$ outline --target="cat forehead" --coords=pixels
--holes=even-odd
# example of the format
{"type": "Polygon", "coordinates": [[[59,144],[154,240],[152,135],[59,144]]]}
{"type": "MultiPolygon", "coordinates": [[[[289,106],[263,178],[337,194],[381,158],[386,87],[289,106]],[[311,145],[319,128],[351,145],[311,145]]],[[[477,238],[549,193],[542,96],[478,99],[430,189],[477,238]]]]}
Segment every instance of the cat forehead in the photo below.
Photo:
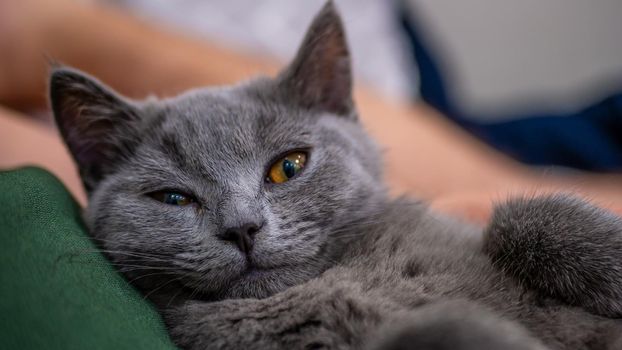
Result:
{"type": "Polygon", "coordinates": [[[202,169],[218,167],[225,167],[229,164],[239,165],[241,160],[246,163],[255,160],[264,161],[288,150],[309,147],[313,145],[315,125],[312,118],[303,112],[261,96],[252,96],[233,90],[215,91],[207,89],[197,91],[171,99],[161,101],[154,111],[155,116],[152,120],[148,129],[150,134],[143,146],[143,150],[153,153],[154,148],[173,162],[176,167],[202,169]]]}
{"type": "Polygon", "coordinates": [[[258,91],[246,86],[236,86],[227,88],[207,88],[192,91],[171,99],[162,100],[159,113],[163,121],[163,127],[176,128],[184,127],[201,131],[212,136],[224,135],[229,136],[240,132],[251,131],[268,131],[283,132],[279,126],[290,127],[294,125],[301,125],[308,121],[300,110],[282,102],[267,91],[258,91]]]}

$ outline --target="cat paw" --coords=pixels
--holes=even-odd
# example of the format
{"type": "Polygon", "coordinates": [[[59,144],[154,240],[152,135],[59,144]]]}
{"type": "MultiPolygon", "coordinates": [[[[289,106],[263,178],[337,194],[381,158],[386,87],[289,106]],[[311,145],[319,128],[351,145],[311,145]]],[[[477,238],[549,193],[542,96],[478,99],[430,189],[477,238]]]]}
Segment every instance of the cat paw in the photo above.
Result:
{"type": "Polygon", "coordinates": [[[273,339],[267,338],[262,330],[261,319],[264,314],[261,309],[261,302],[254,299],[242,299],[214,302],[193,301],[165,312],[165,323],[174,342],[183,349],[221,349],[242,348],[255,345],[265,348],[275,347],[269,342],[273,339]]]}
{"type": "Polygon", "coordinates": [[[377,338],[369,350],[405,350],[409,349],[428,350],[470,350],[493,349],[518,350],[546,350],[545,346],[531,336],[518,324],[502,319],[473,303],[465,301],[448,301],[427,305],[422,307],[412,314],[397,319],[384,325],[377,333],[377,338]]]}
{"type": "Polygon", "coordinates": [[[491,222],[486,231],[484,249],[495,265],[518,280],[522,285],[536,291],[541,295],[558,299],[572,305],[581,307],[593,313],[610,317],[622,317],[622,218],[570,195],[556,194],[533,198],[521,198],[513,199],[495,209],[491,222]]]}

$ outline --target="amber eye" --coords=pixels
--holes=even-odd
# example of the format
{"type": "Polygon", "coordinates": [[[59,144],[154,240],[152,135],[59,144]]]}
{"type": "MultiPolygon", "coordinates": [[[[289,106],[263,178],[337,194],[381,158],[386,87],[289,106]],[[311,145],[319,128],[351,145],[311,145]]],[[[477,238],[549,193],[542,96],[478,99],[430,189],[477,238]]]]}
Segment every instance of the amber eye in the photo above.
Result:
{"type": "Polygon", "coordinates": [[[306,163],[307,155],[305,152],[296,151],[288,154],[274,163],[270,168],[267,177],[267,181],[278,184],[283,183],[291,179],[300,173],[303,169],[306,163]]]}
{"type": "Polygon", "coordinates": [[[159,191],[148,194],[149,196],[163,203],[178,206],[185,206],[193,203],[196,201],[190,196],[182,193],[171,191],[159,191]]]}

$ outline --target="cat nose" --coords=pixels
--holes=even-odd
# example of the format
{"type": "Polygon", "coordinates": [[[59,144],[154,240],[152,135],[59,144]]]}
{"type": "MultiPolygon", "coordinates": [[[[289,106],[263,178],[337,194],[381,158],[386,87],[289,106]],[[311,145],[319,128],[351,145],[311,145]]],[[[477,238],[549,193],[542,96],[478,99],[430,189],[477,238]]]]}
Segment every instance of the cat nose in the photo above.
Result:
{"type": "Polygon", "coordinates": [[[222,240],[234,242],[240,250],[242,252],[247,255],[251,252],[254,243],[254,239],[256,235],[263,225],[263,224],[248,223],[238,227],[229,228],[225,230],[222,234],[216,235],[222,240]]]}

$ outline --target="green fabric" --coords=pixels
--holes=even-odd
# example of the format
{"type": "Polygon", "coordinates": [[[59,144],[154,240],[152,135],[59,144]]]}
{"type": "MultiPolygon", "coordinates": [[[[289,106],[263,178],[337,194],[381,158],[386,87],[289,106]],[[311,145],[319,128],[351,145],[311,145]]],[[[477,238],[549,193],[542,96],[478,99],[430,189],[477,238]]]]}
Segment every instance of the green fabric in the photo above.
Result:
{"type": "Polygon", "coordinates": [[[150,304],[120,276],[101,254],[97,253],[94,246],[88,238],[80,217],[80,208],[64,187],[54,176],[43,170],[35,168],[26,168],[14,171],[0,172],[0,349],[174,349],[173,345],[165,331],[159,316],[150,304]]]}

